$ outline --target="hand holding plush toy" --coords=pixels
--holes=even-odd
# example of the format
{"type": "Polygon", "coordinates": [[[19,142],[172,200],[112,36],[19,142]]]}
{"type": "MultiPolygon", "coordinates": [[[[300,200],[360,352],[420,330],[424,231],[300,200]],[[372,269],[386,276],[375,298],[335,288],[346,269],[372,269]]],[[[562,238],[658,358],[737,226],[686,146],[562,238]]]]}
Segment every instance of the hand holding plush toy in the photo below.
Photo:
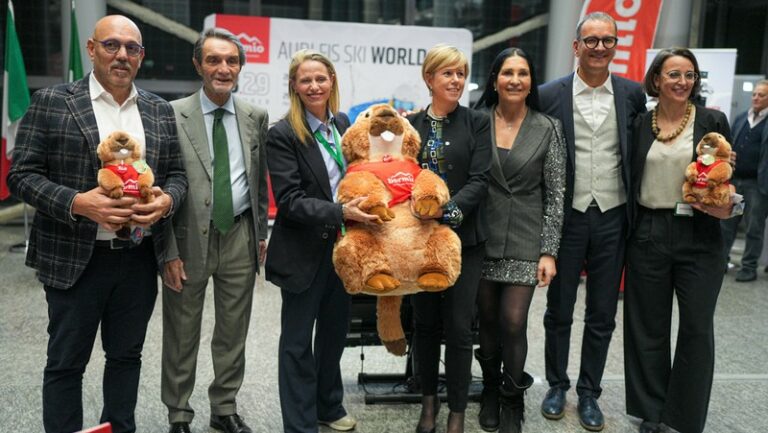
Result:
{"type": "Polygon", "coordinates": [[[97,146],[97,153],[103,168],[99,170],[97,179],[99,184],[108,194],[112,198],[120,198],[126,195],[138,198],[140,203],[149,203],[156,199],[151,189],[155,179],[153,173],[145,160],[141,159],[141,147],[138,141],[124,131],[114,131],[97,146]]]}
{"type": "Polygon", "coordinates": [[[705,135],[698,144],[696,150],[698,156],[696,161],[689,164],[685,173],[686,181],[683,185],[683,199],[689,203],[697,203],[717,207],[725,207],[730,204],[731,196],[735,189],[729,182],[733,172],[730,162],[731,146],[722,134],[713,132],[705,135]]]}
{"type": "Polygon", "coordinates": [[[416,160],[420,147],[420,136],[407,120],[386,104],[378,104],[361,113],[354,124],[347,130],[342,139],[342,149],[349,166],[347,173],[339,185],[338,200],[343,204],[360,197],[367,197],[358,207],[366,213],[379,215],[381,224],[349,224],[345,235],[335,245],[333,259],[334,266],[348,293],[353,294],[362,293],[379,296],[377,303],[377,325],[380,339],[391,353],[403,355],[407,347],[400,319],[401,295],[427,291],[442,291],[455,283],[461,268],[461,243],[455,232],[435,219],[449,199],[449,191],[443,180],[431,171],[421,169],[416,160]]]}

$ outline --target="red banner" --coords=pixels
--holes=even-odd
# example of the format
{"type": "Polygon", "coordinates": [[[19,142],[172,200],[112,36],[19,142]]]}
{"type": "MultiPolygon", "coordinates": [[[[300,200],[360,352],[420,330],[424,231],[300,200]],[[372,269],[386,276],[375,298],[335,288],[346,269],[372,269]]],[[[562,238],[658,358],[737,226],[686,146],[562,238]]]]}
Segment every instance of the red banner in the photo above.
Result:
{"type": "Polygon", "coordinates": [[[646,50],[653,47],[653,43],[662,5],[662,0],[586,0],[583,7],[581,17],[594,12],[604,12],[610,15],[616,20],[619,40],[616,49],[616,54],[610,67],[611,73],[639,82],[643,80],[645,72],[645,66],[646,50]]]}

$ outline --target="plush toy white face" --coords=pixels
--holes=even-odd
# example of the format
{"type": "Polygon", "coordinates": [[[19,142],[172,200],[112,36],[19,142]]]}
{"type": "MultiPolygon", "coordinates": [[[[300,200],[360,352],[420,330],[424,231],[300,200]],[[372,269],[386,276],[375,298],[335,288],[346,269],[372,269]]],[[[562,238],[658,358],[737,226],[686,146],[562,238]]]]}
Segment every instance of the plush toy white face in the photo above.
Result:
{"type": "Polygon", "coordinates": [[[725,138],[725,137],[720,134],[712,132],[705,135],[700,142],[698,146],[698,151],[699,155],[709,155],[720,158],[729,158],[731,149],[730,145],[725,138]]]}
{"type": "Polygon", "coordinates": [[[102,161],[106,162],[115,160],[120,161],[128,159],[141,159],[140,145],[127,133],[120,131],[115,131],[106,140],[99,145],[99,156],[102,161]]]}
{"type": "Polygon", "coordinates": [[[368,119],[369,161],[376,162],[387,162],[394,159],[400,159],[402,156],[402,145],[405,132],[405,128],[403,124],[405,120],[389,105],[381,104],[372,106],[360,115],[368,119]]]}

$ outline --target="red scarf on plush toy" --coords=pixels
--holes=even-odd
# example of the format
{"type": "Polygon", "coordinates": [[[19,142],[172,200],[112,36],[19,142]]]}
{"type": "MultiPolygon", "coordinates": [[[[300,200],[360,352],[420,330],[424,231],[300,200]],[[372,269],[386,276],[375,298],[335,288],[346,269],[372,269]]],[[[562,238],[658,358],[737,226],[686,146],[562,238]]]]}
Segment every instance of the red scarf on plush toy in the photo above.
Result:
{"type": "Polygon", "coordinates": [[[365,171],[373,174],[385,184],[392,195],[392,198],[388,204],[389,208],[407,200],[411,197],[414,182],[421,170],[418,164],[410,161],[401,161],[393,160],[388,162],[373,162],[357,164],[353,165],[348,168],[347,173],[358,171],[365,171]]]}
{"type": "Polygon", "coordinates": [[[140,197],[140,194],[138,186],[138,179],[139,175],[136,169],[130,164],[121,163],[117,165],[108,165],[103,168],[110,170],[123,180],[124,185],[123,190],[124,194],[136,197],[140,197]]]}
{"type": "MultiPolygon", "coordinates": [[[[696,163],[696,167],[698,174],[696,181],[694,184],[695,187],[700,188],[707,188],[707,184],[709,176],[709,172],[715,167],[725,162],[722,160],[717,160],[713,163],[709,165],[705,165],[701,160],[701,157],[698,157],[696,163]]],[[[725,185],[729,185],[729,180],[722,183],[725,185]]]]}

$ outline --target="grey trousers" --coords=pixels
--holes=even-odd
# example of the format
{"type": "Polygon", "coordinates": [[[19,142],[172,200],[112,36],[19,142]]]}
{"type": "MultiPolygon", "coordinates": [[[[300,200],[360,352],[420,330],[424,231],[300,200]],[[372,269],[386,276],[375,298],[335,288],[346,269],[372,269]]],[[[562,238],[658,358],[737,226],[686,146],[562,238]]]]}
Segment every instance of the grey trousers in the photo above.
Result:
{"type": "MultiPolygon", "coordinates": [[[[188,276],[195,274],[200,278],[190,278],[184,283],[182,292],[178,293],[163,286],[163,331],[161,397],[169,412],[169,422],[190,422],[195,415],[189,400],[194,389],[205,291],[210,278],[213,278],[215,322],[211,344],[214,378],[208,389],[211,413],[220,416],[231,415],[237,412],[236,397],[243,380],[245,368],[245,345],[250,319],[257,262],[256,253],[258,246],[250,216],[246,216],[239,221],[223,236],[211,225],[205,273],[187,271],[188,276]]],[[[185,261],[185,269],[195,265],[193,257],[185,261]]]]}
{"type": "Polygon", "coordinates": [[[763,241],[766,217],[768,216],[768,195],[762,194],[759,190],[756,179],[734,179],[730,182],[735,186],[738,193],[744,196],[745,204],[744,215],[721,221],[721,223],[725,246],[725,254],[729,255],[736,237],[738,226],[743,220],[746,226],[746,232],[745,247],[741,263],[742,268],[746,269],[755,270],[763,248],[763,241]]]}

